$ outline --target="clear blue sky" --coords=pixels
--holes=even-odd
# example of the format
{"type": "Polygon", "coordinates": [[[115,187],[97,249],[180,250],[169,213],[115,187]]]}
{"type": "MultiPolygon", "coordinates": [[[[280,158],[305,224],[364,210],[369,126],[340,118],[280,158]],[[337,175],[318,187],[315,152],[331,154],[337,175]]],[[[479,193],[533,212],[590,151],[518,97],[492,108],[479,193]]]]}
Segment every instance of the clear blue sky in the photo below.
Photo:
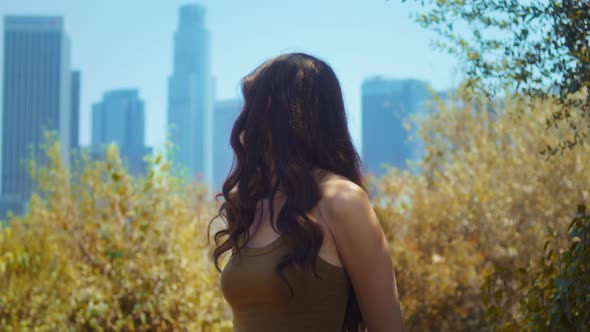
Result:
{"type": "MultiPolygon", "coordinates": [[[[264,60],[284,52],[303,51],[322,58],[332,65],[341,81],[349,114],[351,130],[358,145],[360,137],[360,86],[365,78],[379,74],[391,78],[417,78],[430,82],[435,89],[444,89],[456,85],[461,77],[455,70],[455,61],[449,56],[431,48],[430,43],[435,36],[418,25],[408,15],[418,7],[396,0],[202,0],[197,2],[207,7],[207,25],[211,32],[212,42],[212,72],[216,79],[216,94],[217,100],[238,97],[239,80],[264,60]]],[[[163,142],[165,135],[167,80],[172,68],[172,38],[177,25],[178,6],[190,1],[164,0],[0,0],[0,15],[47,14],[64,16],[68,35],[71,41],[72,68],[82,71],[81,120],[81,144],[88,144],[90,137],[90,105],[100,100],[104,90],[139,87],[140,94],[146,103],[147,144],[154,145],[163,142]]]]}

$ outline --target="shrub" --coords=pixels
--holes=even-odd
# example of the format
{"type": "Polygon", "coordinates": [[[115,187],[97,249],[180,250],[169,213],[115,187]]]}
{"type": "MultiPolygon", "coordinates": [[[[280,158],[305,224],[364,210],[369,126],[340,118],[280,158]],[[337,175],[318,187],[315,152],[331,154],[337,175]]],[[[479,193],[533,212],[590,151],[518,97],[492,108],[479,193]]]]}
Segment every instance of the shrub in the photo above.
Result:
{"type": "Polygon", "coordinates": [[[487,278],[485,286],[488,293],[484,297],[490,322],[499,331],[590,331],[590,215],[584,205],[579,205],[576,216],[568,228],[568,240],[566,246],[560,245],[560,238],[554,230],[549,229],[549,238],[545,244],[544,253],[537,264],[531,264],[526,268],[520,269],[521,281],[520,288],[524,295],[518,311],[506,314],[503,313],[502,302],[504,295],[502,288],[495,289],[491,276],[487,278]]]}
{"type": "Polygon", "coordinates": [[[208,257],[209,250],[203,231],[213,210],[202,186],[186,185],[171,173],[169,164],[160,156],[150,161],[149,174],[139,178],[131,177],[121,163],[116,147],[110,146],[105,161],[91,161],[85,156],[77,162],[72,175],[62,164],[58,145],[52,142],[46,149],[51,164],[47,167],[39,167],[32,162],[32,174],[39,186],[31,199],[28,213],[23,218],[13,218],[0,237],[0,324],[7,331],[228,331],[231,327],[223,301],[218,291],[217,274],[208,257]]]}
{"type": "Polygon", "coordinates": [[[502,313],[516,312],[523,295],[518,268],[542,256],[546,228],[563,229],[570,223],[570,213],[579,203],[588,201],[590,184],[590,153],[588,145],[580,146],[580,150],[566,151],[549,159],[539,152],[547,145],[553,146],[564,133],[558,129],[546,128],[545,117],[555,107],[549,102],[535,104],[535,109],[526,109],[527,105],[509,97],[497,103],[470,97],[447,103],[437,102],[435,112],[422,123],[422,136],[428,151],[425,160],[419,165],[423,171],[419,176],[393,169],[382,178],[374,180],[379,192],[375,199],[391,247],[406,324],[410,331],[485,331],[494,328],[486,322],[485,307],[482,301],[484,277],[496,267],[507,267],[491,276],[491,282],[504,293],[502,313]]]}

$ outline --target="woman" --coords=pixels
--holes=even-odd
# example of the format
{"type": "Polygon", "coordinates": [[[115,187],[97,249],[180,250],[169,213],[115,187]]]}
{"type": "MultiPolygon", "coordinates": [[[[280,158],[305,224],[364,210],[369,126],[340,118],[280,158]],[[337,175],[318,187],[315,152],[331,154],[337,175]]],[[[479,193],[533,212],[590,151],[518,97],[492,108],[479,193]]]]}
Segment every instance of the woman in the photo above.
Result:
{"type": "Polygon", "coordinates": [[[218,213],[227,226],[215,234],[216,248],[213,255],[218,268],[221,255],[229,251],[232,255],[222,271],[221,284],[224,297],[232,308],[234,328],[236,332],[291,331],[360,331],[366,328],[370,331],[402,331],[401,312],[388,245],[370,201],[361,176],[359,157],[353,146],[348,129],[340,86],[335,73],[325,62],[309,55],[297,53],[282,55],[263,64],[243,79],[242,88],[245,104],[232,129],[231,144],[237,160],[222,188],[224,201],[218,213]]]}

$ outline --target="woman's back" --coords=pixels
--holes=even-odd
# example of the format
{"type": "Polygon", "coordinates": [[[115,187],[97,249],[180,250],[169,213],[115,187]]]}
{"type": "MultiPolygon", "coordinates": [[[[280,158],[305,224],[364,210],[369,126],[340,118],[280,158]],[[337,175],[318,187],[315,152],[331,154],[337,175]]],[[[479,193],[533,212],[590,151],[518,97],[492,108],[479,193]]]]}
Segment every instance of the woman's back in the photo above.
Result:
{"type": "Polygon", "coordinates": [[[233,256],[222,271],[221,284],[224,296],[232,308],[235,332],[266,331],[341,331],[345,315],[349,292],[350,282],[344,269],[333,265],[318,256],[316,267],[319,280],[312,271],[292,267],[284,269],[284,281],[275,271],[276,267],[283,255],[287,254],[287,247],[283,237],[279,237],[267,246],[256,248],[244,247],[239,258],[233,256]],[[290,286],[293,292],[291,297],[290,286]]]}
{"type": "Polygon", "coordinates": [[[222,276],[223,293],[233,310],[235,331],[362,331],[366,325],[371,331],[401,331],[401,316],[388,244],[370,200],[361,169],[361,161],[350,136],[340,85],[334,72],[325,61],[303,53],[292,53],[279,56],[260,65],[242,80],[243,108],[233,125],[230,143],[235,153],[234,165],[223,185],[223,201],[218,214],[225,224],[215,235],[216,246],[214,256],[217,267],[221,256],[230,251],[234,257],[225,267],[222,276]],[[331,173],[325,180],[318,181],[318,168],[331,173]],[[299,268],[315,266],[321,278],[316,278],[313,272],[299,268]],[[283,204],[273,204],[282,196],[283,204]],[[265,201],[271,202],[268,210],[264,207],[265,201]]]}

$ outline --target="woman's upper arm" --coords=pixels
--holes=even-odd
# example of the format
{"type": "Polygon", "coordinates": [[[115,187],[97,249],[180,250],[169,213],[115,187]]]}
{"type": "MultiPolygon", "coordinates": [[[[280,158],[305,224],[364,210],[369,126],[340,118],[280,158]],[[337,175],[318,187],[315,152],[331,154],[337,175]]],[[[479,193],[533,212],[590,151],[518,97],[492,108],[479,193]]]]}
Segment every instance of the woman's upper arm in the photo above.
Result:
{"type": "Polygon", "coordinates": [[[339,181],[332,195],[328,196],[320,211],[325,219],[336,242],[336,246],[341,260],[351,280],[366,324],[370,332],[379,331],[403,331],[400,306],[395,282],[395,278],[388,244],[374,210],[366,193],[359,186],[347,181],[339,181]]]}

